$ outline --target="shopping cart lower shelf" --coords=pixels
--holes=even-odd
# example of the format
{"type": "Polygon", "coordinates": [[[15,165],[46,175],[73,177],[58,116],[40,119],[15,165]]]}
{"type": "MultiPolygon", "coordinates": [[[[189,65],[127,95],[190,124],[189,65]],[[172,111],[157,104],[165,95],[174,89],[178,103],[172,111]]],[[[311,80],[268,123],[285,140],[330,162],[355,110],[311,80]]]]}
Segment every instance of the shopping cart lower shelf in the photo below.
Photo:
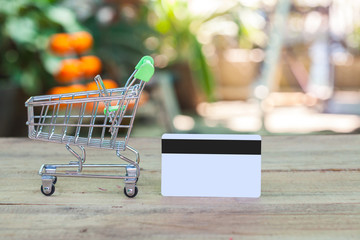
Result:
{"type": "Polygon", "coordinates": [[[123,88],[106,89],[100,76],[95,76],[95,81],[98,87],[97,91],[91,91],[52,95],[36,96],[29,98],[25,103],[28,113],[28,135],[30,139],[65,144],[66,149],[75,157],[77,161],[71,161],[67,164],[43,164],[38,172],[42,179],[41,192],[47,196],[51,196],[55,191],[55,186],[58,177],[72,177],[118,179],[124,179],[124,194],[131,198],[136,196],[138,192],[136,184],[140,175],[140,154],[134,149],[128,143],[140,97],[145,85],[150,79],[154,73],[153,60],[150,56],[145,56],[139,62],[123,88]],[[86,158],[86,152],[85,147],[114,150],[119,158],[127,163],[121,164],[85,164],[86,158]],[[88,169],[105,168],[121,168],[125,170],[125,174],[121,175],[95,174],[83,173],[84,168],[88,169]],[[122,153],[129,150],[135,156],[131,159],[122,153]],[[75,151],[73,146],[77,146],[79,150],[75,151]]]}

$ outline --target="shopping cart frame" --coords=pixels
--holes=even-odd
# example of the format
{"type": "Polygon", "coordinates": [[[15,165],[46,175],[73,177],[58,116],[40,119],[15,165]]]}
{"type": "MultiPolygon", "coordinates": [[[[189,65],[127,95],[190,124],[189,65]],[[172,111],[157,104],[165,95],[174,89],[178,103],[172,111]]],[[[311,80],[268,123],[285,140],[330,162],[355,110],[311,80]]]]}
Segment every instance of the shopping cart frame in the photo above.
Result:
{"type": "Polygon", "coordinates": [[[55,184],[57,181],[57,177],[71,177],[117,179],[124,179],[124,194],[129,197],[136,197],[138,190],[136,184],[140,175],[140,154],[136,149],[128,145],[128,142],[133,125],[140,97],[145,85],[150,79],[154,73],[153,60],[150,56],[145,56],[139,62],[123,88],[106,89],[100,75],[96,76],[94,79],[99,90],[62,94],[38,96],[30,97],[25,103],[28,113],[28,135],[30,139],[65,144],[66,149],[78,160],[71,161],[67,164],[43,164],[38,172],[42,179],[41,192],[47,196],[51,196],[55,191],[55,184]],[[111,149],[116,151],[116,155],[128,164],[85,164],[86,158],[86,152],[84,146],[103,149],[111,149]],[[91,174],[82,172],[84,168],[90,169],[99,168],[114,168],[125,168],[125,175],[91,174]],[[127,150],[134,154],[134,161],[121,153],[127,150]],[[101,137],[96,137],[93,136],[93,129],[101,129],[101,137]],[[104,104],[104,115],[98,113],[100,103],[104,104]],[[91,111],[91,115],[86,115],[86,106],[92,106],[91,111]],[[88,133],[85,137],[80,134],[83,129],[88,129],[88,133]],[[119,137],[119,129],[125,130],[126,133],[119,137]],[[42,108],[38,115],[35,113],[34,108],[42,108]],[[61,116],[61,107],[66,106],[65,112],[61,116]],[[72,145],[79,147],[79,152],[73,149],[72,145]],[[105,137],[106,130],[110,131],[110,136],[105,137]],[[74,110],[73,106],[81,107],[79,109],[74,110]],[[133,106],[130,110],[129,104],[132,102],[133,106]],[[89,123],[84,123],[84,119],[89,120],[89,123]],[[112,106],[112,102],[116,102],[115,106],[112,106]],[[74,131],[67,131],[72,127],[74,131]],[[125,118],[129,121],[124,123],[125,118]],[[101,124],[95,122],[100,120],[101,124]]]}

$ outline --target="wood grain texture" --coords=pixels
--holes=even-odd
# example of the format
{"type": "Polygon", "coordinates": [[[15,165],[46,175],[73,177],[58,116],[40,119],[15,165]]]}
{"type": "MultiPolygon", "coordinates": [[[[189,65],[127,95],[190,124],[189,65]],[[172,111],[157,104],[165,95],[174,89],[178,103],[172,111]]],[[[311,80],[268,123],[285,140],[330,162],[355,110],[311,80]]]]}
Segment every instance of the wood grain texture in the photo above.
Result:
{"type": "MultiPolygon", "coordinates": [[[[141,152],[141,176],[138,183],[139,193],[135,199],[128,199],[123,194],[123,184],[122,180],[59,178],[54,195],[50,197],[43,196],[40,192],[41,179],[36,173],[42,163],[66,163],[73,158],[65,149],[64,145],[34,141],[23,138],[0,138],[0,239],[142,239],[325,239],[360,239],[360,135],[327,135],[325,136],[275,136],[263,137],[262,156],[262,196],[258,199],[234,198],[192,198],[162,197],[160,193],[161,162],[160,139],[131,139],[130,144],[141,152]]],[[[118,162],[114,151],[87,149],[88,163],[118,162]]]]}

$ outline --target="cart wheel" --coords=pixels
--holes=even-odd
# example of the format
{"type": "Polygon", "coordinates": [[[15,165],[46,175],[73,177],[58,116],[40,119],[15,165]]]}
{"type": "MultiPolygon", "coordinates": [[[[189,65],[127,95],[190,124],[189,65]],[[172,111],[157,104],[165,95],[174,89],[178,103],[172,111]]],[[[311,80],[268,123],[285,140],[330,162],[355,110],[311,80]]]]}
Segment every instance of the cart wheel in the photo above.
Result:
{"type": "Polygon", "coordinates": [[[55,185],[57,181],[57,177],[55,176],[52,182],[54,185],[55,185]]]}
{"type": "Polygon", "coordinates": [[[55,191],[55,186],[56,185],[52,184],[52,189],[50,193],[45,193],[43,187],[43,185],[41,185],[41,192],[46,196],[51,196],[55,191]]]}
{"type": "Polygon", "coordinates": [[[127,197],[132,198],[133,198],[137,195],[138,191],[138,189],[135,185],[135,190],[133,194],[131,195],[132,194],[128,194],[126,187],[124,187],[124,193],[127,197]]]}

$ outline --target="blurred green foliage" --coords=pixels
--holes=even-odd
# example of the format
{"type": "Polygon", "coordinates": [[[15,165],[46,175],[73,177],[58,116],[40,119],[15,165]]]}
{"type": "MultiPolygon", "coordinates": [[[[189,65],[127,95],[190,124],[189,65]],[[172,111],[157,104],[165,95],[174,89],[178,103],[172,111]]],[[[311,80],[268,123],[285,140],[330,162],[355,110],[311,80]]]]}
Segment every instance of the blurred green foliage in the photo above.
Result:
{"type": "Polygon", "coordinates": [[[133,70],[133,66],[144,55],[167,56],[166,64],[160,67],[167,67],[179,63],[187,63],[198,85],[208,98],[212,100],[215,84],[213,75],[203,51],[203,45],[198,39],[198,31],[202,25],[216,18],[224,16],[234,22],[238,27],[238,37],[248,36],[248,31],[239,19],[240,4],[238,3],[228,8],[214,11],[209,14],[194,14],[188,11],[189,2],[180,0],[169,1],[163,0],[145,1],[135,0],[131,1],[123,0],[115,0],[103,1],[91,0],[85,1],[61,0],[0,0],[0,51],[3,56],[0,60],[0,85],[19,85],[29,95],[42,93],[56,84],[53,77],[62,58],[57,57],[50,53],[47,49],[49,39],[52,34],[62,32],[89,31],[94,37],[94,52],[103,62],[104,77],[124,81],[133,70]]]}
{"type": "Polygon", "coordinates": [[[61,32],[66,30],[66,23],[58,19],[55,13],[60,10],[68,12],[69,16],[71,13],[69,10],[58,8],[55,0],[39,0],[35,1],[27,0],[12,0],[14,1],[1,0],[0,17],[0,51],[3,55],[0,59],[0,85],[5,86],[11,85],[20,87],[28,94],[38,94],[52,82],[48,79],[52,79],[49,62],[50,63],[47,52],[48,37],[57,32],[61,32]]]}
{"type": "MultiPolygon", "coordinates": [[[[172,61],[169,63],[175,63],[177,62],[190,64],[189,65],[194,74],[194,78],[210,101],[213,97],[215,84],[213,75],[207,63],[202,50],[202,44],[197,40],[196,31],[204,21],[209,20],[199,16],[192,15],[188,10],[188,1],[170,1],[158,0],[152,3],[153,12],[153,25],[159,34],[159,52],[166,55],[168,50],[169,52],[174,55],[172,61]]],[[[170,61],[172,56],[170,56],[170,61]]]]}
{"type": "MultiPolygon", "coordinates": [[[[228,7],[213,9],[211,12],[195,13],[189,10],[190,5],[190,1],[178,0],[171,1],[165,0],[156,0],[150,2],[149,7],[151,9],[149,17],[149,24],[153,26],[158,33],[159,41],[157,51],[161,54],[167,55],[169,60],[169,64],[183,63],[187,63],[193,73],[194,77],[198,84],[209,100],[214,100],[214,95],[215,83],[213,74],[203,50],[204,44],[198,40],[198,34],[200,29],[203,25],[215,20],[222,18],[232,21],[237,25],[237,38],[242,38],[248,34],[247,30],[239,19],[238,14],[242,8],[238,1],[228,7]]],[[[203,2],[204,5],[198,7],[202,8],[207,2],[203,2]]]]}
{"type": "MultiPolygon", "coordinates": [[[[156,35],[154,29],[150,27],[147,21],[148,12],[150,11],[144,4],[138,1],[133,1],[129,2],[123,1],[92,1],[91,6],[87,5],[89,9],[85,17],[81,17],[82,13],[78,12],[77,16],[83,27],[89,31],[93,35],[94,41],[94,52],[99,56],[103,63],[104,67],[104,77],[114,79],[125,83],[130,73],[134,71],[134,67],[141,58],[145,55],[155,54],[154,52],[146,48],[144,44],[145,39],[150,36],[156,35]]],[[[74,11],[82,7],[81,3],[75,4],[64,1],[65,5],[74,11]]]]}

